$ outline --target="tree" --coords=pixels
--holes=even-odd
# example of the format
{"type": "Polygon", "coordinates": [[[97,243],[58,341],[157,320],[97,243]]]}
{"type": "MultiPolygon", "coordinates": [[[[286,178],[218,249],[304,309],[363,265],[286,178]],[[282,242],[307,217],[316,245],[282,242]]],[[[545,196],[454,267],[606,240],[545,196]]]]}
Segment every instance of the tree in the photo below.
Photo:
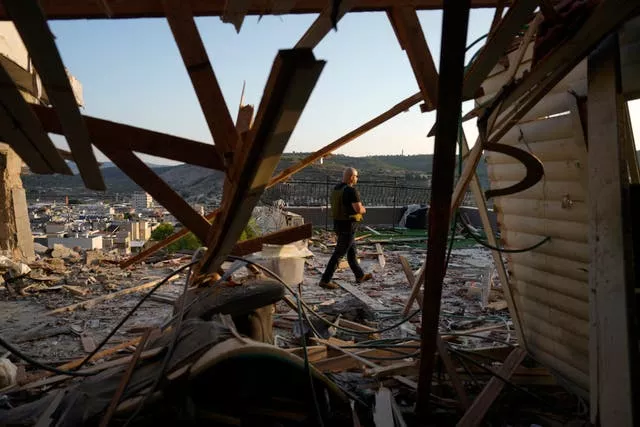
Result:
{"type": "Polygon", "coordinates": [[[169,236],[174,233],[174,228],[172,224],[168,223],[161,223],[152,231],[151,236],[151,240],[159,241],[163,240],[169,236]]]}

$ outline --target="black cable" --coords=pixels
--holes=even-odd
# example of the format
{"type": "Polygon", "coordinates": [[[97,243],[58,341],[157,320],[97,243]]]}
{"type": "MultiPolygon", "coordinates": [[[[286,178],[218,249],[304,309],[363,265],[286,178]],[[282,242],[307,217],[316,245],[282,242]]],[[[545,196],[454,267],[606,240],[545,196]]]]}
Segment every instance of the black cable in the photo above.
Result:
{"type": "MultiPolygon", "coordinates": [[[[419,308],[398,322],[388,327],[370,331],[360,331],[340,326],[326,319],[311,309],[303,299],[301,299],[302,306],[312,313],[315,316],[328,325],[351,334],[360,335],[369,335],[377,333],[382,333],[394,329],[407,322],[421,312],[419,308]]],[[[275,273],[269,269],[259,264],[245,258],[230,255],[228,258],[236,260],[240,260],[252,265],[264,271],[278,281],[296,298],[298,298],[297,293],[275,273]]]]}
{"type": "MultiPolygon", "coordinates": [[[[170,360],[180,335],[181,327],[185,311],[187,306],[187,293],[189,285],[189,279],[192,274],[188,273],[183,289],[181,305],[178,311],[177,323],[174,334],[163,360],[160,370],[147,394],[146,393],[134,412],[127,420],[124,425],[125,427],[129,425],[132,420],[138,415],[144,406],[148,399],[153,393],[164,375],[165,371],[170,360]]],[[[234,270],[229,270],[219,279],[215,282],[213,286],[227,280],[230,277],[234,270]]],[[[186,266],[190,266],[199,262],[199,260],[194,258],[203,252],[200,249],[194,253],[191,263],[186,266]]]]}
{"type": "Polygon", "coordinates": [[[66,375],[70,376],[83,377],[94,375],[98,372],[90,373],[85,373],[62,370],[57,368],[40,362],[36,360],[25,354],[21,351],[8,342],[0,336],[0,345],[6,349],[14,355],[30,364],[47,371],[61,375],[66,375]]]}
{"type": "MultiPolygon", "coordinates": [[[[303,333],[302,342],[304,354],[304,362],[305,370],[309,378],[311,392],[319,425],[322,427],[324,427],[324,423],[322,417],[322,415],[318,401],[313,378],[309,364],[308,353],[306,344],[306,340],[303,333]]],[[[300,294],[297,301],[298,309],[298,314],[301,325],[302,329],[302,316],[303,310],[300,302],[301,300],[300,294]]],[[[301,294],[299,289],[298,293],[301,294]]]]}
{"type": "Polygon", "coordinates": [[[155,291],[172,277],[189,267],[193,266],[196,262],[191,262],[173,271],[159,282],[139,300],[136,304],[121,320],[102,341],[75,369],[76,370],[80,369],[83,366],[100,350],[119,329],[135,312],[155,291]]]}
{"type": "Polygon", "coordinates": [[[76,372],[83,366],[100,350],[117,331],[131,316],[140,306],[143,302],[151,296],[160,286],[168,281],[172,277],[193,264],[192,262],[172,272],[158,283],[148,292],[141,299],[121,320],[116,327],[112,329],[105,339],[72,371],[64,370],[48,365],[42,363],[28,356],[8,342],[0,336],[0,346],[5,348],[17,357],[36,367],[60,375],[66,375],[70,376],[83,377],[95,375],[97,372],[90,373],[76,372]]]}
{"type": "Polygon", "coordinates": [[[544,238],[539,242],[529,247],[518,249],[513,249],[501,248],[491,245],[483,240],[476,236],[474,232],[465,221],[461,216],[461,223],[465,229],[477,243],[489,249],[497,251],[501,253],[521,253],[528,252],[537,248],[541,246],[545,243],[552,239],[548,236],[544,238]]]}
{"type": "Polygon", "coordinates": [[[451,352],[475,365],[488,373],[504,382],[506,384],[531,396],[540,402],[548,406],[554,408],[551,404],[539,396],[523,387],[516,384],[510,380],[504,377],[493,370],[483,365],[472,358],[450,347],[451,352]]]}

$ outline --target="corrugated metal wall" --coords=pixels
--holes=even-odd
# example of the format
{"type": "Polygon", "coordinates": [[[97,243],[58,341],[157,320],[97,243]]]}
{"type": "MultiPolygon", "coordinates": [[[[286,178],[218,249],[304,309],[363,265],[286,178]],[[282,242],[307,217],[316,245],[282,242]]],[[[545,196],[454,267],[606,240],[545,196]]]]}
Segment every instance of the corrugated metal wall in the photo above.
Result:
{"type": "MultiPolygon", "coordinates": [[[[494,204],[504,245],[509,248],[528,247],[549,236],[551,240],[533,251],[509,255],[510,284],[517,313],[523,329],[523,341],[530,355],[554,371],[580,394],[588,395],[589,385],[588,343],[589,339],[588,265],[589,261],[588,240],[586,145],[575,96],[587,96],[586,61],[578,66],[526,115],[500,142],[518,147],[534,154],[543,162],[545,173],[541,182],[526,191],[495,199],[494,204]]],[[[486,155],[491,188],[505,188],[521,180],[525,174],[525,167],[512,157],[488,151],[486,155]]],[[[478,104],[488,100],[505,84],[506,75],[504,66],[497,66],[483,85],[485,95],[477,100],[478,104]]],[[[518,77],[531,67],[532,48],[531,44],[518,71],[518,77]]],[[[509,59],[515,60],[513,51],[509,59]]]]}

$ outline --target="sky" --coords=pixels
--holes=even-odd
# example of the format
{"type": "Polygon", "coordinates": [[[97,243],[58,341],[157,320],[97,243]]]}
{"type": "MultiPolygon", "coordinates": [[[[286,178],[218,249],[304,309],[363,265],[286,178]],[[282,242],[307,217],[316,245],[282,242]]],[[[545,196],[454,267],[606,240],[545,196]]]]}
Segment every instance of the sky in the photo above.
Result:
{"type": "MultiPolygon", "coordinates": [[[[210,143],[212,139],[189,78],[166,19],[49,21],[65,66],[83,84],[84,114],[210,143]]],[[[419,90],[405,52],[401,50],[385,13],[349,13],[339,22],[337,31],[332,30],[314,50],[316,58],[328,61],[285,151],[308,152],[316,150],[363,124],[419,90]]],[[[277,50],[292,48],[315,19],[315,15],[286,15],[282,16],[246,17],[239,35],[231,24],[222,23],[219,17],[195,18],[232,117],[236,116],[243,87],[246,83],[245,103],[258,105],[277,50]]],[[[424,154],[433,152],[433,139],[426,136],[435,121],[435,112],[423,113],[415,106],[343,147],[337,153],[358,156],[378,154],[424,154]]],[[[419,17],[437,68],[439,63],[442,13],[438,11],[420,11],[419,17]]],[[[488,31],[493,15],[493,9],[472,9],[467,39],[469,44],[488,31]]],[[[473,142],[477,134],[474,121],[465,123],[468,141],[473,142]]],[[[633,104],[632,117],[640,115],[640,105],[633,104]]],[[[462,105],[465,112],[473,107],[472,102],[462,105]]],[[[481,43],[466,54],[469,60],[481,43]]],[[[55,142],[64,145],[60,137],[55,142]]]]}

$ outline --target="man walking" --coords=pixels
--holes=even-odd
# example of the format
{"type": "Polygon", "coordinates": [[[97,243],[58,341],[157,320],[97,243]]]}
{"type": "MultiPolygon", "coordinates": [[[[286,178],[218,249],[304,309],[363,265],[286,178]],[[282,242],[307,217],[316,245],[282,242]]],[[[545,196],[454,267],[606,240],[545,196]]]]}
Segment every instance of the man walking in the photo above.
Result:
{"type": "Polygon", "coordinates": [[[372,279],[372,273],[364,273],[357,261],[354,237],[357,223],[362,219],[362,215],[367,212],[361,201],[359,193],[354,187],[358,179],[358,171],[353,168],[346,168],[343,174],[342,182],[334,187],[331,200],[332,214],[334,221],[334,230],[337,236],[337,244],[319,284],[322,288],[337,289],[338,285],[331,281],[340,259],[346,254],[349,265],[356,278],[356,282],[360,283],[372,279]]]}

